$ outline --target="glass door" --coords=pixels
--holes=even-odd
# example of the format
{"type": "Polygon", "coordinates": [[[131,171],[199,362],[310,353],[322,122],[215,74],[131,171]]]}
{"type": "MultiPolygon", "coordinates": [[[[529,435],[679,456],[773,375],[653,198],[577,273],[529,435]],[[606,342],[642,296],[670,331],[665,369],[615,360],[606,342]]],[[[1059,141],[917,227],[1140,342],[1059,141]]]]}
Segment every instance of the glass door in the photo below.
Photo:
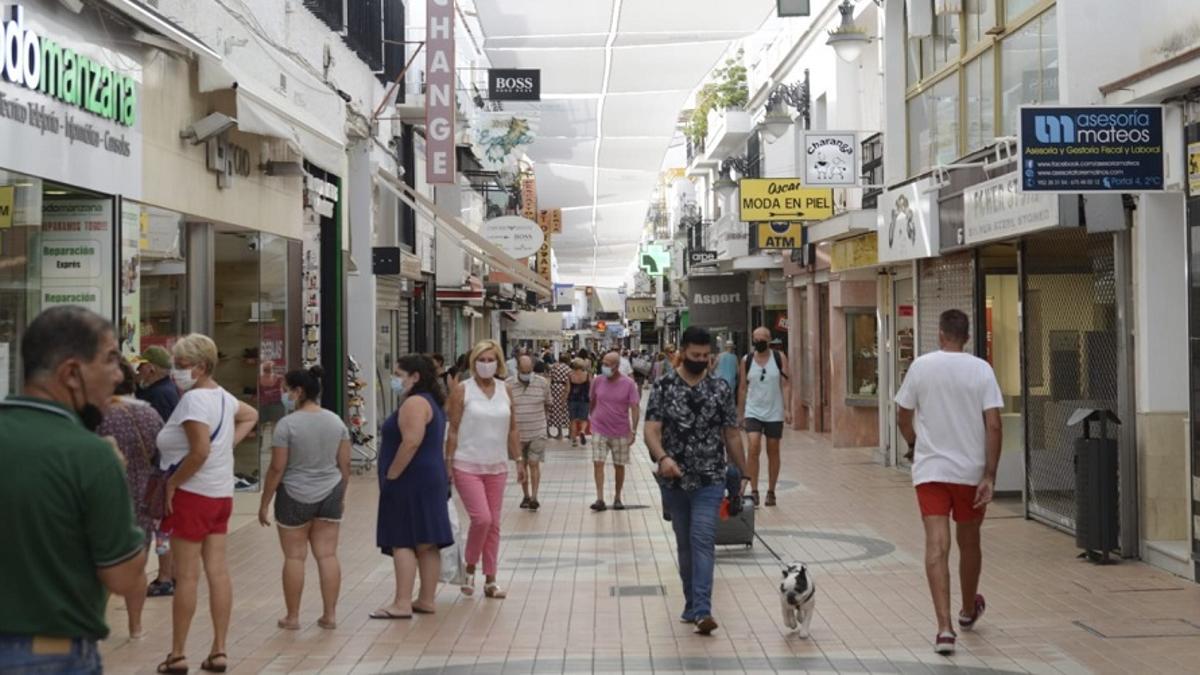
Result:
{"type": "Polygon", "coordinates": [[[911,277],[893,280],[893,329],[892,390],[888,405],[892,428],[891,431],[896,450],[896,465],[906,467],[912,463],[904,456],[910,451],[899,430],[894,400],[908,370],[915,358],[915,312],[913,279],[911,277]]]}

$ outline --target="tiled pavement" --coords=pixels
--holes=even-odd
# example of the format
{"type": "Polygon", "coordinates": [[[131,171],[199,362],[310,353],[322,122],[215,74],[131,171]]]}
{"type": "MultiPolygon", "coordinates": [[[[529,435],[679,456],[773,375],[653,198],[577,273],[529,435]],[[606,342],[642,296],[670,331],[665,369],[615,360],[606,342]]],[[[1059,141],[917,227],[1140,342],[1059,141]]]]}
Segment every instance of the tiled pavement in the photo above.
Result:
{"type": "MultiPolygon", "coordinates": [[[[986,615],[977,632],[960,636],[958,655],[948,659],[932,654],[933,625],[923,572],[919,521],[907,475],[874,464],[868,451],[834,449],[818,436],[789,432],[784,441],[784,471],[778,507],[760,510],[758,530],[783,557],[808,562],[819,590],[811,640],[798,639],[781,625],[776,588],[780,565],[761,547],[719,550],[714,605],[721,628],[712,638],[701,638],[675,620],[682,605],[669,524],[663,521],[645,453],[636,451],[623,512],[591,513],[591,470],[585,451],[554,443],[546,465],[540,513],[518,511],[520,489],[510,484],[503,524],[500,580],[511,592],[508,600],[464,599],[455,588],[441,588],[438,614],[409,621],[373,621],[366,616],[393,595],[392,563],[373,549],[376,495],[374,477],[360,477],[352,484],[340,550],[344,576],[338,629],[326,632],[315,625],[319,610],[315,565],[310,561],[300,633],[276,629],[282,608],[279,574],[282,558],[275,533],[249,524],[229,538],[235,602],[229,650],[234,672],[424,673],[848,671],[853,672],[1196,672],[1200,661],[1200,587],[1136,562],[1101,568],[1076,560],[1071,537],[1019,517],[1019,504],[994,506],[984,527],[986,615]]],[[[103,648],[108,672],[149,672],[169,649],[170,601],[151,598],[146,611],[147,639],[129,642],[120,599],[109,609],[113,633],[103,648]]],[[[210,637],[203,587],[188,654],[194,669],[206,652],[210,637]]]]}

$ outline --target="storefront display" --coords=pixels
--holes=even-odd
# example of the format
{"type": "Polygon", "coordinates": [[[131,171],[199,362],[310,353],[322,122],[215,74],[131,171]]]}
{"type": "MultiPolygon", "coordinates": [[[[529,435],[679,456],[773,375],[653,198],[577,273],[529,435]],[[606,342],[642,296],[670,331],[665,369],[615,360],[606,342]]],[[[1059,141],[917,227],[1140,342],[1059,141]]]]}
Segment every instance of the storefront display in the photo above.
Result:
{"type": "Polygon", "coordinates": [[[846,327],[846,348],[848,361],[846,389],[848,399],[861,399],[865,401],[876,402],[879,377],[878,372],[878,331],[874,310],[847,309],[845,313],[846,327]]]}

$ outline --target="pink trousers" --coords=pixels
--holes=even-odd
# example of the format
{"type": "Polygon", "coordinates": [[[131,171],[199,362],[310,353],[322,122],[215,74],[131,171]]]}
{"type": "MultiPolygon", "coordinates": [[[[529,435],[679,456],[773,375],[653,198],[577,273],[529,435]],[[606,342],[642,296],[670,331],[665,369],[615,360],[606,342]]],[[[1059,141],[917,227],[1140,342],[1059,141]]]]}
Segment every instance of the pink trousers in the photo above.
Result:
{"type": "Polygon", "coordinates": [[[473,474],[454,468],[455,485],[470,519],[470,523],[465,550],[465,563],[473,566],[478,564],[481,556],[484,576],[493,576],[497,573],[502,503],[508,474],[473,474]]]}

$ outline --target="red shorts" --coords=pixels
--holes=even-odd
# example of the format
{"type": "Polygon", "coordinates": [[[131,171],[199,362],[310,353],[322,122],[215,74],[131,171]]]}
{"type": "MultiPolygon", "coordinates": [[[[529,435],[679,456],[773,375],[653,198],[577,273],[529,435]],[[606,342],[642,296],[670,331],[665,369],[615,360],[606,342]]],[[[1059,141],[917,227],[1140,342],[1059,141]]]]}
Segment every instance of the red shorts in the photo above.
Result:
{"type": "Polygon", "coordinates": [[[172,537],[194,542],[201,542],[208,536],[214,534],[226,534],[233,507],[233,497],[213,498],[179,489],[175,490],[172,501],[172,512],[162,522],[160,526],[163,531],[169,533],[172,537]]]}
{"type": "Polygon", "coordinates": [[[977,487],[973,485],[933,482],[916,485],[917,497],[922,517],[931,516],[953,516],[954,522],[959,523],[979,521],[983,519],[986,511],[986,505],[978,509],[973,508],[977,487]]]}

